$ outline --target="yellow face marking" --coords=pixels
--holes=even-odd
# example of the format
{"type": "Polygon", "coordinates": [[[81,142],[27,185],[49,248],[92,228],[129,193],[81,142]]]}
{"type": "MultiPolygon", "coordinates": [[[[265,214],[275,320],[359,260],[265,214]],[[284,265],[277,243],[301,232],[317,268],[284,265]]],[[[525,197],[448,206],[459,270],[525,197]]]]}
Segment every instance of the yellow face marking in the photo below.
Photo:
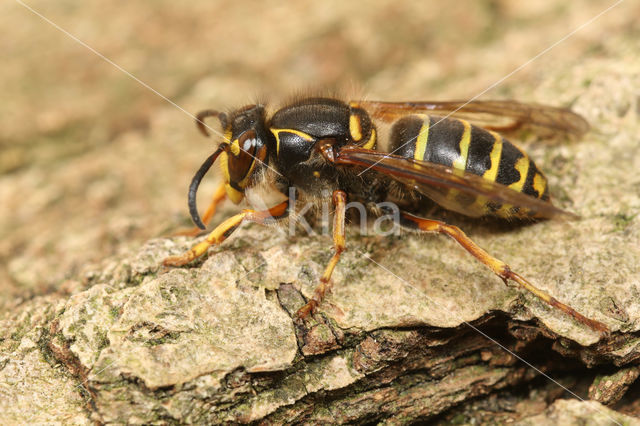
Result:
{"type": "Polygon", "coordinates": [[[360,117],[355,114],[351,114],[349,121],[349,128],[352,139],[356,142],[360,141],[362,138],[362,129],[361,124],[360,117]]]}
{"type": "Polygon", "coordinates": [[[228,166],[228,157],[226,152],[222,152],[220,155],[219,160],[220,166],[223,173],[224,178],[227,183],[230,181],[230,178],[228,166]]]}
{"type": "Polygon", "coordinates": [[[454,161],[452,166],[454,170],[454,175],[456,171],[465,171],[466,167],[467,159],[471,136],[471,127],[470,123],[465,120],[458,120],[464,124],[464,129],[463,134],[459,143],[460,149],[460,156],[454,161]]]}
{"type": "Polygon", "coordinates": [[[533,180],[533,186],[534,190],[536,190],[538,194],[538,198],[541,198],[544,193],[546,189],[547,183],[546,178],[539,173],[536,173],[533,180]]]}
{"type": "MultiPolygon", "coordinates": [[[[228,166],[228,154],[225,152],[221,152],[219,159],[225,182],[225,190],[230,200],[235,204],[240,203],[244,197],[244,193],[239,191],[229,185],[230,177],[228,166]]],[[[255,160],[252,166],[255,165],[255,160]]]]}
{"type": "Polygon", "coordinates": [[[279,154],[280,140],[280,133],[282,132],[294,134],[304,139],[305,140],[310,142],[314,140],[313,137],[303,132],[293,129],[284,129],[270,128],[270,130],[274,135],[276,139],[277,145],[276,153],[279,154]]]}
{"type": "MultiPolygon", "coordinates": [[[[223,152],[220,157],[220,161],[225,179],[226,183],[230,182],[230,176],[228,166],[228,161],[229,161],[227,153],[223,152]]],[[[254,169],[256,161],[254,159],[248,171],[243,179],[236,184],[241,188],[245,188],[254,169]]],[[[230,151],[234,156],[238,156],[240,153],[239,139],[235,139],[230,145],[230,151]]],[[[238,191],[230,187],[232,191],[238,192],[238,191]]],[[[229,197],[233,199],[228,190],[229,197]]]]}
{"type": "Polygon", "coordinates": [[[373,149],[376,143],[376,132],[375,128],[372,128],[369,140],[362,146],[365,149],[373,149]]]}
{"type": "Polygon", "coordinates": [[[503,144],[502,137],[497,132],[490,131],[491,135],[495,138],[494,144],[490,153],[491,167],[483,174],[483,178],[491,181],[495,181],[497,177],[499,165],[500,162],[503,144]]]}
{"type": "Polygon", "coordinates": [[[314,171],[313,174],[316,178],[319,178],[320,176],[320,172],[318,171],[314,171]]]}
{"type": "Polygon", "coordinates": [[[417,137],[415,150],[414,153],[414,159],[419,160],[423,162],[426,151],[428,141],[430,125],[430,118],[426,115],[417,137]]]}
{"type": "Polygon", "coordinates": [[[244,193],[239,191],[232,187],[231,187],[229,183],[225,183],[225,189],[229,198],[234,204],[238,204],[242,201],[244,197],[244,193]]]}
{"type": "Polygon", "coordinates": [[[521,192],[528,174],[529,164],[530,162],[528,156],[524,156],[517,160],[515,165],[515,169],[520,173],[520,179],[516,182],[509,185],[509,187],[519,192],[521,192]]]}
{"type": "MultiPolygon", "coordinates": [[[[227,188],[230,181],[230,177],[228,165],[228,154],[225,152],[221,152],[219,159],[219,163],[223,174],[224,180],[226,183],[227,188]]],[[[230,142],[232,134],[230,125],[225,129],[224,138],[225,140],[230,142]]],[[[233,143],[230,144],[230,148],[232,151],[237,150],[235,153],[237,156],[239,152],[239,143],[237,139],[235,142],[236,146],[233,149],[233,143]]],[[[227,189],[227,193],[232,201],[231,193],[227,189]]]]}
{"type": "Polygon", "coordinates": [[[230,149],[233,154],[233,155],[237,156],[241,153],[240,152],[239,140],[237,139],[230,144],[230,149]]]}

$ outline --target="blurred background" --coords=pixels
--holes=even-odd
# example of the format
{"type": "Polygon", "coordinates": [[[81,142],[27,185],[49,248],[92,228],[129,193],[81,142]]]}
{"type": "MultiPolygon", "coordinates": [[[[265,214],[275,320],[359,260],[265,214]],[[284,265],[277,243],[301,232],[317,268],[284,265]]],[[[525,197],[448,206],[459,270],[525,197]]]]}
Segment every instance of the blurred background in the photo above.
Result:
{"type": "MultiPolygon", "coordinates": [[[[11,0],[0,4],[2,26],[0,88],[0,307],[9,310],[36,294],[73,291],[85,267],[113,254],[143,244],[148,238],[162,236],[189,224],[185,193],[192,174],[217,143],[198,134],[191,117],[32,12],[30,7],[192,114],[206,108],[225,109],[261,99],[283,99],[299,91],[320,90],[379,100],[434,100],[472,98],[615,3],[611,1],[574,1],[550,0],[530,2],[492,0],[455,2],[378,0],[365,2],[327,1],[164,1],[146,2],[56,1],[28,0],[27,5],[11,0]]],[[[558,105],[571,105],[579,88],[591,85],[591,77],[580,78],[580,69],[607,58],[638,54],[640,3],[626,0],[489,91],[482,98],[507,98],[558,105]]],[[[209,193],[213,185],[209,178],[202,193],[209,193]]]]}

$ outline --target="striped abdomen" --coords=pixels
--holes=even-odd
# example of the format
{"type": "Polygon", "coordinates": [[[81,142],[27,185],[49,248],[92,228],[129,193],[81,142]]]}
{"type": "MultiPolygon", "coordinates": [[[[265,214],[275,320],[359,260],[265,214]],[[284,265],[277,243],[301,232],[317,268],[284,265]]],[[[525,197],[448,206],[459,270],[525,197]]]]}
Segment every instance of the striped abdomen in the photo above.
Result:
{"type": "MultiPolygon", "coordinates": [[[[408,158],[436,163],[480,176],[485,179],[499,183],[514,190],[545,201],[549,199],[546,179],[526,153],[497,133],[474,126],[464,120],[423,115],[411,115],[398,120],[392,127],[390,138],[390,152],[408,158]]],[[[455,190],[441,191],[437,193],[426,194],[445,207],[471,216],[492,215],[503,217],[528,216],[529,212],[513,206],[499,205],[483,199],[463,200],[455,190]]]]}

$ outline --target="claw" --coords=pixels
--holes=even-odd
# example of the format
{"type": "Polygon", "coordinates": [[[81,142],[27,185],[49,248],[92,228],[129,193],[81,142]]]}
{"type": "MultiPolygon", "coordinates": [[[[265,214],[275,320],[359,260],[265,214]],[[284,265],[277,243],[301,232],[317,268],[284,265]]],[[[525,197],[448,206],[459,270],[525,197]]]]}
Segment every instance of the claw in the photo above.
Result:
{"type": "Polygon", "coordinates": [[[301,320],[305,320],[309,315],[315,313],[315,311],[318,305],[317,301],[313,299],[310,300],[310,301],[298,310],[295,314],[297,318],[301,320]]]}

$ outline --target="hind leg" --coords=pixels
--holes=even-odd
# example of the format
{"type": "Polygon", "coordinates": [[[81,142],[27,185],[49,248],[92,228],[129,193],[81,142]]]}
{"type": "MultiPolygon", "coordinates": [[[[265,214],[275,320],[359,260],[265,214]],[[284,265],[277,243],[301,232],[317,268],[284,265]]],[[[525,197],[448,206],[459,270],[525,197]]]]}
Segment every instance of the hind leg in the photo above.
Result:
{"type": "Polygon", "coordinates": [[[581,323],[586,325],[594,330],[604,333],[609,331],[608,327],[602,323],[588,318],[579,313],[569,306],[560,302],[543,290],[536,287],[520,275],[512,271],[509,265],[494,257],[476,244],[462,231],[458,227],[450,225],[440,221],[425,219],[403,212],[401,216],[402,225],[408,228],[421,231],[444,234],[452,238],[460,244],[464,249],[489,268],[507,284],[508,279],[514,281],[522,287],[553,307],[559,309],[572,317],[581,323]]]}

